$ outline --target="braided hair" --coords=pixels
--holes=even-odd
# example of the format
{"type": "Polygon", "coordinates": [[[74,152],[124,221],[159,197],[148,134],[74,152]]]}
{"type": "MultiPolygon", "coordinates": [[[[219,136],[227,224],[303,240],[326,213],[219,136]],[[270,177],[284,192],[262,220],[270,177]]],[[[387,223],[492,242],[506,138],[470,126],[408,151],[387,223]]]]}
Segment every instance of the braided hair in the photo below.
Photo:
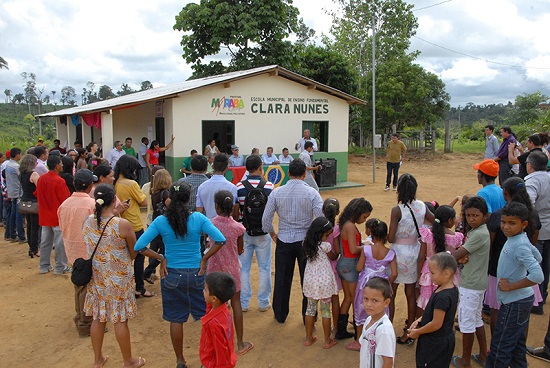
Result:
{"type": "Polygon", "coordinates": [[[435,218],[431,231],[433,235],[435,248],[435,253],[444,252],[446,249],[445,224],[449,222],[450,219],[454,219],[456,217],[456,213],[454,209],[450,206],[446,205],[442,205],[435,210],[434,216],[435,218]]]}
{"type": "Polygon", "coordinates": [[[325,217],[331,222],[332,226],[336,225],[335,224],[336,217],[339,213],[340,209],[339,201],[335,198],[327,198],[324,202],[323,204],[322,211],[325,217]]]}
{"type": "Polygon", "coordinates": [[[170,188],[170,205],[165,209],[164,215],[167,219],[172,229],[176,235],[176,237],[185,237],[188,231],[187,222],[190,215],[188,204],[191,194],[191,186],[187,183],[174,183],[170,188]]]}
{"type": "Polygon", "coordinates": [[[95,209],[94,213],[97,221],[98,229],[100,228],[102,210],[106,207],[110,206],[116,198],[114,187],[108,184],[99,184],[95,189],[94,193],[95,203],[95,209]]]}
{"type": "Polygon", "coordinates": [[[397,188],[398,196],[398,203],[406,204],[411,202],[416,199],[416,194],[418,185],[416,179],[411,174],[405,173],[399,177],[398,182],[397,188]]]}

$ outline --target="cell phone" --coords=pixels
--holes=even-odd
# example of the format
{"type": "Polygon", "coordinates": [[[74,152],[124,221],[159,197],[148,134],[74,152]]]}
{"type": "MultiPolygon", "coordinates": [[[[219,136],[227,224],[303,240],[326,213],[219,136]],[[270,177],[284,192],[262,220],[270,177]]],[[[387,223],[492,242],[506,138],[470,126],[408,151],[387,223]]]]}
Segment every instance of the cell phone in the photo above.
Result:
{"type": "Polygon", "coordinates": [[[128,204],[130,203],[130,199],[128,199],[124,201],[127,205],[128,204]]]}

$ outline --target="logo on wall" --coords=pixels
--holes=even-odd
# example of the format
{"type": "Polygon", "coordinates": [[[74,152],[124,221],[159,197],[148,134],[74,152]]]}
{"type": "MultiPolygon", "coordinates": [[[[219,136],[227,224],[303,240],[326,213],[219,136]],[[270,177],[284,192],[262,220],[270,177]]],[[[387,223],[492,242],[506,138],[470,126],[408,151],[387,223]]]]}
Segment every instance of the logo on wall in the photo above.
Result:
{"type": "Polygon", "coordinates": [[[264,177],[268,181],[272,182],[275,188],[279,187],[282,183],[285,177],[285,174],[281,166],[275,165],[268,167],[265,172],[264,177]]]}
{"type": "Polygon", "coordinates": [[[216,115],[244,115],[244,110],[245,106],[244,101],[241,96],[233,96],[225,97],[220,98],[212,98],[211,104],[212,112],[216,112],[216,115]]]}

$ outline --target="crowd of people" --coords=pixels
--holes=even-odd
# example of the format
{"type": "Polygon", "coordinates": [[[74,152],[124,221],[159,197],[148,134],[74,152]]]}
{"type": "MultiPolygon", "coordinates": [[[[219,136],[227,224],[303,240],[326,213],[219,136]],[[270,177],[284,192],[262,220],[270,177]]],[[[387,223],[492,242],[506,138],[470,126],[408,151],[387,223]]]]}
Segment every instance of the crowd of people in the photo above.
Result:
{"type": "MultiPolygon", "coordinates": [[[[392,367],[397,344],[416,346],[416,366],[446,366],[527,367],[526,353],[550,362],[550,322],[544,348],[526,348],[529,313],[542,314],[547,294],[550,265],[550,182],[546,134],[533,134],[527,141],[528,151],[520,152],[509,127],[502,128],[504,142],[496,148],[492,125],[487,127],[487,158],[474,166],[481,189],[476,195],[465,193],[446,205],[418,200],[415,176],[403,173],[393,183],[398,203],[391,209],[389,224],[370,216],[374,206],[364,198],[354,198],[341,209],[337,198],[322,199],[313,181],[311,156],[316,147],[309,136],[295,147],[301,150],[299,158],[289,160],[289,182],[277,188],[264,178],[263,165],[282,161],[288,149],[277,160],[270,146],[261,157],[257,151],[244,160],[234,145],[231,156],[219,152],[211,141],[202,156],[193,150],[180,171],[186,175],[177,181],[159,163],[159,153],[173,146],[174,136],[165,148],[144,138],[137,154],[130,138],[116,143],[103,159],[95,143],[67,151],[56,142],[50,151],[40,143],[24,153],[16,147],[6,152],[2,170],[4,240],[29,244],[29,258],[39,257],[38,273],[69,274],[76,258],[92,259],[93,275],[88,285],[75,286],[75,327],[80,337],[91,336],[95,367],[101,367],[109,360],[102,350],[106,322],[113,322],[125,367],[142,367],[146,359],[132,354],[128,321],[137,314],[136,298],[150,298],[156,295],[144,287],[160,279],[163,319],[170,323],[169,331],[178,368],[188,366],[184,354],[184,324],[190,317],[203,322],[199,354],[203,367],[235,366],[237,358],[253,350],[254,343],[245,339],[245,314],[250,308],[254,284],[260,312],[272,311],[277,322],[284,324],[290,312],[291,287],[297,262],[302,290],[301,312],[305,331],[304,347],[316,344],[315,321],[321,317],[324,350],[333,348],[339,340],[351,339],[344,348],[359,352],[360,367],[392,367]],[[402,335],[394,335],[395,298],[402,283],[408,310],[402,335]],[[236,186],[224,177],[229,165],[244,164],[248,174],[236,186]],[[462,354],[455,357],[455,329],[462,333],[462,354]],[[250,280],[254,253],[258,264],[259,280],[250,280]],[[482,313],[489,315],[491,339],[486,338],[482,313]],[[148,209],[145,224],[140,213],[143,206],[148,209]],[[480,352],[471,354],[477,338],[480,352]],[[273,253],[275,268],[273,283],[271,269],[273,253]],[[517,175],[511,168],[518,161],[517,175]]],[[[395,135],[387,152],[399,163],[407,152],[395,135]]],[[[388,174],[398,175],[395,167],[388,162],[388,174]]]]}

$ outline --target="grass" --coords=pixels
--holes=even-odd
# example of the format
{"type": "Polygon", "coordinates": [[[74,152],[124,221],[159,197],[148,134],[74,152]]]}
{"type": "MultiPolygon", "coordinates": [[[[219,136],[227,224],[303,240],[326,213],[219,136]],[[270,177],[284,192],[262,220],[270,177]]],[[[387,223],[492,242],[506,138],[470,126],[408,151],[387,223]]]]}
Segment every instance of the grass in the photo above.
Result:
{"type": "MultiPolygon", "coordinates": [[[[457,153],[470,154],[483,153],[485,149],[484,141],[471,141],[453,140],[451,144],[451,148],[452,152],[457,153]]],[[[363,148],[356,146],[348,146],[348,154],[355,154],[372,155],[372,148],[363,148]]],[[[443,153],[444,149],[444,139],[437,139],[436,144],[436,152],[443,153]]],[[[376,150],[377,155],[386,155],[386,150],[382,148],[376,150]]]]}

